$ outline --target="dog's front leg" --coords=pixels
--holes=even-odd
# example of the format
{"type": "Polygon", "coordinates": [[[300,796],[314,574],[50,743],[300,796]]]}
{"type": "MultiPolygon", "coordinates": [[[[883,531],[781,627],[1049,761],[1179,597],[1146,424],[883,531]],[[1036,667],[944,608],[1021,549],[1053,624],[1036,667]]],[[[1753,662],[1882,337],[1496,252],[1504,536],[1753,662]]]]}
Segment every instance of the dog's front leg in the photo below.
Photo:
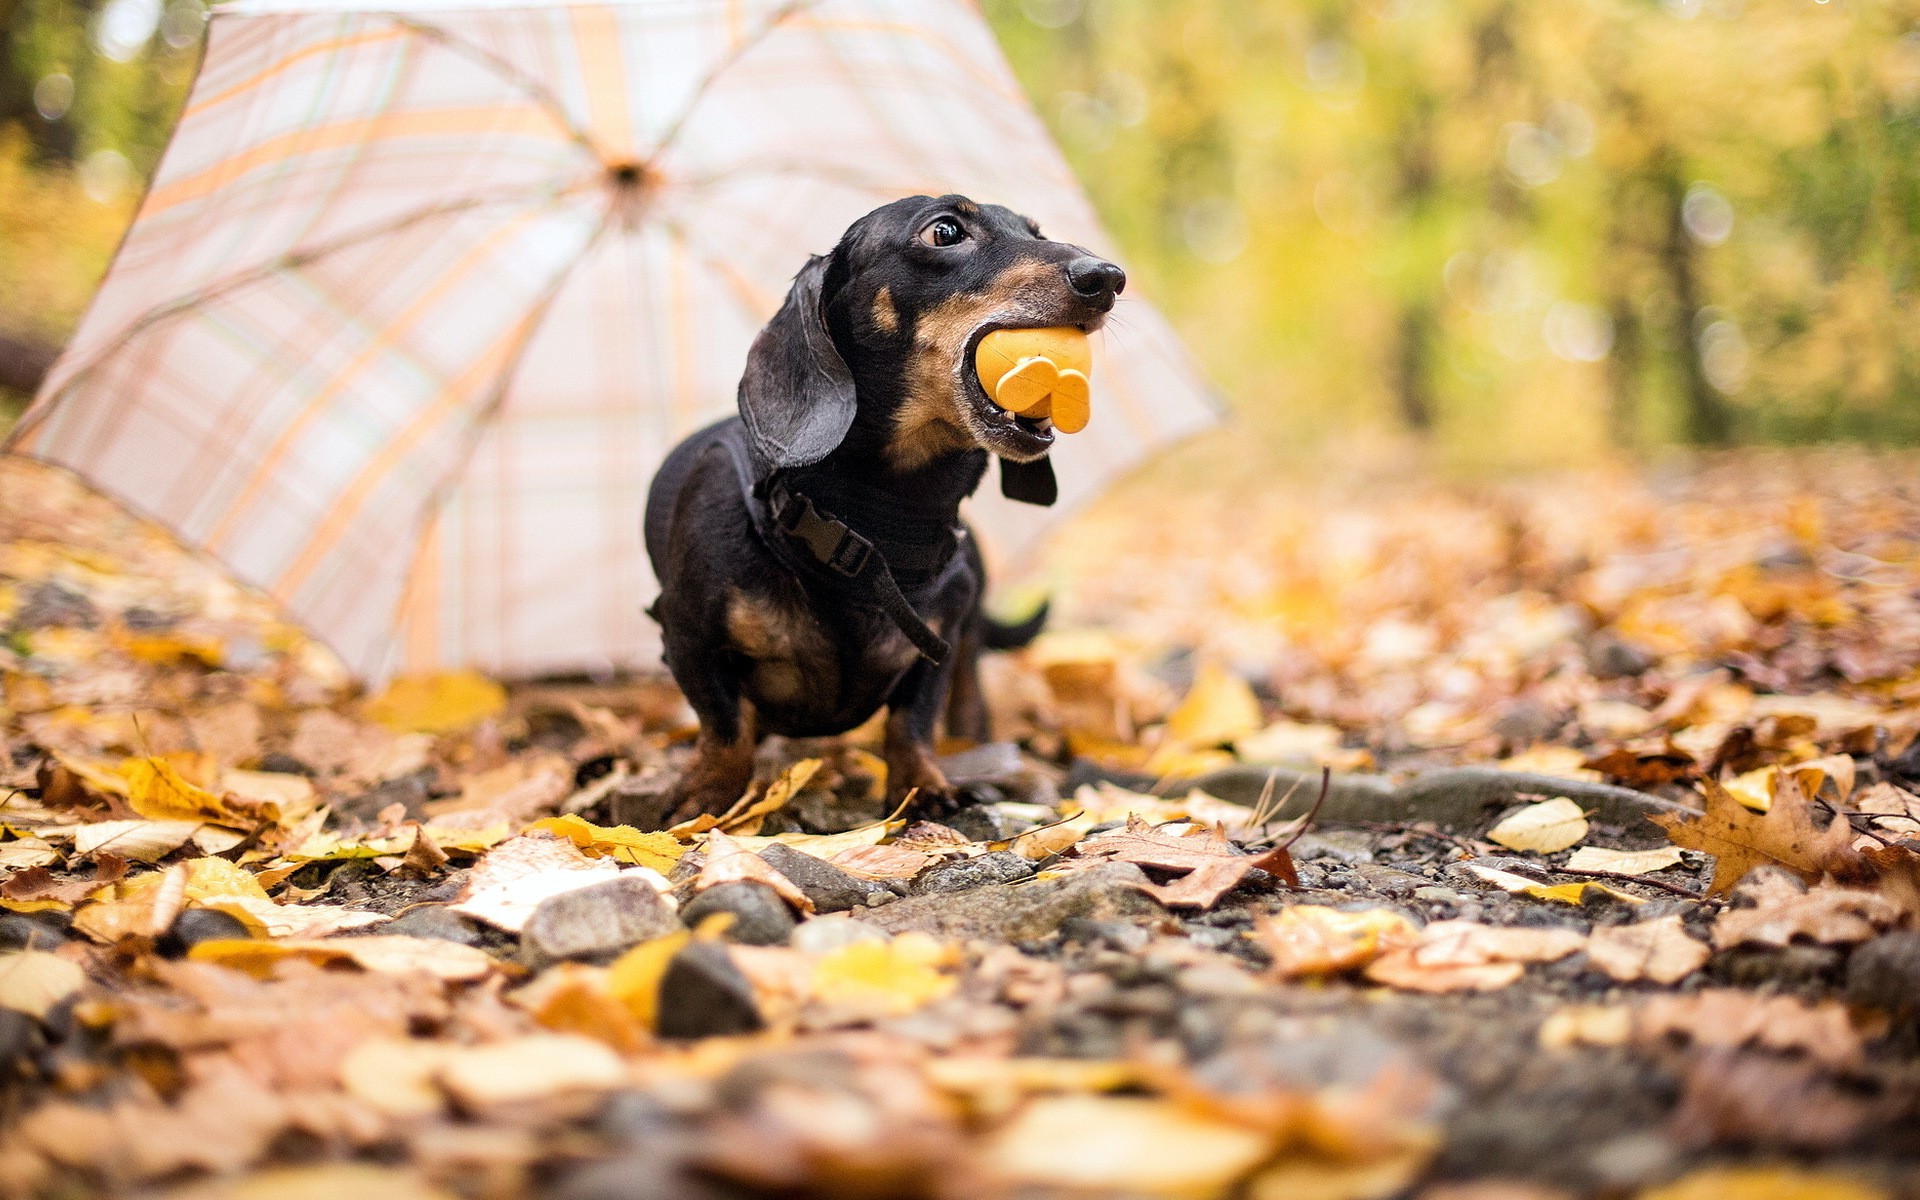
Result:
{"type": "Polygon", "coordinates": [[[923,659],[908,672],[890,696],[883,752],[891,801],[896,804],[911,790],[919,790],[918,804],[924,809],[930,801],[936,811],[951,799],[951,788],[936,761],[935,739],[938,716],[952,679],[954,659],[951,655],[939,668],[923,659]]]}
{"type": "MultiPolygon", "coordinates": [[[[754,706],[741,696],[738,681],[723,672],[718,663],[704,663],[707,669],[691,671],[681,681],[683,691],[701,723],[694,757],[671,790],[667,821],[671,825],[705,813],[720,814],[737,802],[752,781],[757,740],[754,706]]],[[[674,656],[670,638],[669,659],[677,663],[695,657],[683,647],[681,656],[674,656]]]]}

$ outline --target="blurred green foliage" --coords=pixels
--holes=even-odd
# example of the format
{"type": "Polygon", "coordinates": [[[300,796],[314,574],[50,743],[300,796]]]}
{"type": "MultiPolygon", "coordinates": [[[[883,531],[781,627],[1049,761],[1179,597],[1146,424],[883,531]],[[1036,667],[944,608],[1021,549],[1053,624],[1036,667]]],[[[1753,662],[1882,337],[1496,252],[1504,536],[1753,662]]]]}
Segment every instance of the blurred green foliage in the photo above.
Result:
{"type": "Polygon", "coordinates": [[[1556,461],[1622,445],[1843,437],[1920,442],[1920,2],[1882,0],[988,0],[987,8],[1017,69],[1148,289],[1166,304],[1202,361],[1249,419],[1281,436],[1407,426],[1429,431],[1455,462],[1556,461]]]}
{"type": "MultiPolygon", "coordinates": [[[[985,0],[1015,67],[1108,221],[1136,277],[1170,312],[1207,370],[1258,430],[1294,446],[1337,434],[1415,428],[1461,464],[1568,461],[1620,446],[1840,437],[1920,441],[1920,0],[985,0]]],[[[161,150],[196,61],[204,16],[200,0],[0,0],[0,333],[57,341],[71,328],[161,150]]]]}

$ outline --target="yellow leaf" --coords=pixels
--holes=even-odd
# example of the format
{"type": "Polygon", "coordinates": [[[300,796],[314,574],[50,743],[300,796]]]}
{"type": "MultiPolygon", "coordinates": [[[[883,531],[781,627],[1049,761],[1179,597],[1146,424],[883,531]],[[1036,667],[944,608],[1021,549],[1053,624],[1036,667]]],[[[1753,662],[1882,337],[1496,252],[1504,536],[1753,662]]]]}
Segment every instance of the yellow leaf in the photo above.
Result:
{"type": "Polygon", "coordinates": [[[1581,881],[1556,885],[1536,885],[1525,888],[1523,894],[1539,899],[1575,905],[1583,904],[1588,890],[1596,891],[1620,901],[1633,904],[1645,903],[1644,899],[1597,882],[1581,881]]]}
{"type": "Polygon", "coordinates": [[[126,781],[128,805],[140,816],[155,820],[191,820],[243,826],[277,819],[279,809],[271,803],[229,800],[189,781],[173,763],[159,756],[128,759],[119,770],[126,781]]]}
{"type": "Polygon", "coordinates": [[[625,1005],[642,1027],[648,1030],[655,1028],[661,982],[672,959],[692,940],[692,930],[680,930],[639,944],[625,952],[608,967],[606,981],[607,991],[625,1005]]]}
{"type": "Polygon", "coordinates": [[[1723,785],[1726,791],[1743,806],[1753,811],[1764,813],[1770,809],[1773,798],[1773,782],[1778,768],[1768,766],[1744,773],[1728,781],[1723,785]]]}
{"type": "Polygon", "coordinates": [[[597,826],[574,814],[536,820],[527,830],[545,830],[566,838],[582,851],[593,857],[609,857],[619,861],[651,868],[664,874],[671,871],[687,848],[670,834],[662,831],[642,832],[631,826],[597,826]]]}
{"type": "Polygon", "coordinates": [[[1586,836],[1589,827],[1584,812],[1570,799],[1559,797],[1526,806],[1496,824],[1487,835],[1490,840],[1511,849],[1541,853],[1554,853],[1574,845],[1586,836]]]}
{"type": "Polygon", "coordinates": [[[1259,730],[1262,726],[1259,704],[1249,685],[1241,678],[1211,662],[1201,667],[1188,694],[1169,716],[1167,726],[1169,736],[1182,745],[1193,748],[1217,747],[1259,730]]]}
{"type": "Polygon", "coordinates": [[[826,954],[815,967],[813,987],[816,1000],[876,1015],[905,1015],[951,993],[957,982],[939,968],[952,964],[957,957],[953,949],[924,934],[905,933],[887,942],[856,942],[826,954]]]}
{"type": "Polygon", "coordinates": [[[1641,1192],[1638,1200],[1888,1200],[1888,1193],[1879,1188],[1842,1175],[1783,1166],[1766,1167],[1710,1167],[1697,1170],[1673,1182],[1641,1192]]]}
{"type": "Polygon", "coordinates": [[[1009,1183],[1090,1193],[1179,1198],[1220,1197],[1268,1157],[1272,1148],[1267,1134],[1211,1118],[1168,1100],[1140,1097],[1069,1095],[1036,1099],[989,1141],[983,1154],[986,1169],[1009,1183]]]}
{"type": "Polygon", "coordinates": [[[40,1018],[86,983],[82,967],[57,954],[39,950],[25,950],[0,956],[0,1007],[40,1018]]]}
{"type": "Polygon", "coordinates": [[[1364,966],[1386,950],[1417,941],[1418,931],[1407,918],[1392,910],[1378,909],[1350,912],[1314,905],[1293,905],[1260,922],[1255,935],[1271,956],[1275,973],[1285,978],[1334,974],[1364,966]]]}
{"type": "Polygon", "coordinates": [[[449,733],[461,731],[505,710],[507,694],[499,684],[474,670],[399,678],[365,705],[365,717],[398,732],[449,733]]]}

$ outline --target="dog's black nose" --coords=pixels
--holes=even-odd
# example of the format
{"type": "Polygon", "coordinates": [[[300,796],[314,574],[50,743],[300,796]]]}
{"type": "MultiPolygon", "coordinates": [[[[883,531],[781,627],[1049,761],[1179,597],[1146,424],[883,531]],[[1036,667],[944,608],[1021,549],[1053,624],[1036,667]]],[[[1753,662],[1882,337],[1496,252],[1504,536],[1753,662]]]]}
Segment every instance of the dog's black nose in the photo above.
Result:
{"type": "Polygon", "coordinates": [[[1092,256],[1083,256],[1068,263],[1066,269],[1070,285],[1080,296],[1090,299],[1112,299],[1124,290],[1126,278],[1124,271],[1114,263],[1092,256]]]}

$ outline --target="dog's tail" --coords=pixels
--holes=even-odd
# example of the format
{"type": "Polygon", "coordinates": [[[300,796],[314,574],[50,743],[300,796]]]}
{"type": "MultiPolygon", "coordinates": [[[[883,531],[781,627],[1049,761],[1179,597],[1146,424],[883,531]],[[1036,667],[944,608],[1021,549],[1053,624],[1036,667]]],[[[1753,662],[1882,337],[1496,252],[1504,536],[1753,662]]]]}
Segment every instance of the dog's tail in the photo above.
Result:
{"type": "Polygon", "coordinates": [[[1044,628],[1050,609],[1050,601],[1043,601],[1030,617],[1017,622],[1003,623],[983,614],[984,633],[982,640],[983,648],[993,651],[1005,651],[1021,649],[1031,644],[1044,628]]]}

